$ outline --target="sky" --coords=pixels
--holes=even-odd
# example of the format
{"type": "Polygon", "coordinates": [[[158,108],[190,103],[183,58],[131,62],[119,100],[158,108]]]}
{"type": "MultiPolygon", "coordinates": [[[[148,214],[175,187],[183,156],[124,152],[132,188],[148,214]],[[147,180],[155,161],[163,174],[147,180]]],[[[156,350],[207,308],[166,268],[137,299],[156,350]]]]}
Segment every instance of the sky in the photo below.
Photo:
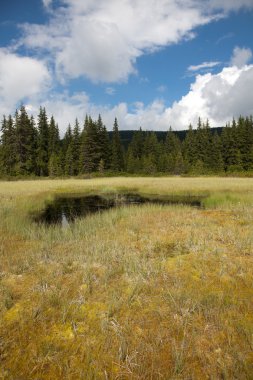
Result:
{"type": "Polygon", "coordinates": [[[69,123],[73,125],[76,117],[82,126],[86,113],[96,119],[100,113],[104,123],[110,131],[116,116],[120,129],[168,130],[170,126],[175,130],[187,129],[190,123],[195,127],[198,117],[209,120],[211,127],[223,126],[235,117],[253,114],[253,0],[21,0],[0,0],[0,116],[12,114],[24,103],[28,112],[36,117],[40,106],[45,107],[49,117],[53,114],[63,135],[69,123]]]}

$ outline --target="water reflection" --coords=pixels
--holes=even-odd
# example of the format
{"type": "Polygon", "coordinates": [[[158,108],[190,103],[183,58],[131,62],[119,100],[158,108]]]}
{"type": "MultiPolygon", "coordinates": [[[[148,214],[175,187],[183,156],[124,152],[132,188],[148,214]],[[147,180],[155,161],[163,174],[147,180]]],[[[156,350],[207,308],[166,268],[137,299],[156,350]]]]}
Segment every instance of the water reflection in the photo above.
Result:
{"type": "Polygon", "coordinates": [[[77,218],[86,216],[95,213],[110,209],[114,207],[118,207],[126,205],[139,205],[147,203],[158,204],[162,205],[181,204],[197,207],[201,207],[201,199],[193,196],[173,196],[161,198],[162,197],[157,198],[149,196],[142,196],[138,194],[118,194],[105,197],[97,195],[81,196],[68,196],[56,197],[54,201],[46,206],[42,213],[35,218],[36,222],[43,223],[49,225],[56,224],[60,224],[65,228],[77,218]]]}

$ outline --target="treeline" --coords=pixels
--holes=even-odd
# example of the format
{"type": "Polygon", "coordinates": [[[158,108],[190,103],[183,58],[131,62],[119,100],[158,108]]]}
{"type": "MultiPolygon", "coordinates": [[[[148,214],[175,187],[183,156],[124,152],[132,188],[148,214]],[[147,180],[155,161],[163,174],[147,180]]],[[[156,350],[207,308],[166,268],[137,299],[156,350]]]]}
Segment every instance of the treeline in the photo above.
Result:
{"type": "Polygon", "coordinates": [[[164,140],[158,140],[156,133],[139,130],[134,133],[131,141],[126,149],[122,146],[117,119],[115,119],[112,133],[110,137],[100,115],[96,121],[87,115],[82,126],[76,119],[74,126],[69,125],[63,138],[60,138],[58,126],[52,116],[49,121],[45,108],[41,108],[36,122],[33,117],[29,117],[23,105],[13,116],[3,117],[1,125],[0,156],[0,175],[5,176],[33,175],[40,176],[73,176],[96,172],[105,173],[111,172],[115,173],[124,172],[140,174],[153,174],[157,173],[172,174],[217,174],[249,171],[253,171],[253,117],[241,117],[224,127],[221,134],[212,132],[208,121],[203,122],[199,119],[196,130],[190,125],[184,140],[180,140],[170,127],[164,140]]]}

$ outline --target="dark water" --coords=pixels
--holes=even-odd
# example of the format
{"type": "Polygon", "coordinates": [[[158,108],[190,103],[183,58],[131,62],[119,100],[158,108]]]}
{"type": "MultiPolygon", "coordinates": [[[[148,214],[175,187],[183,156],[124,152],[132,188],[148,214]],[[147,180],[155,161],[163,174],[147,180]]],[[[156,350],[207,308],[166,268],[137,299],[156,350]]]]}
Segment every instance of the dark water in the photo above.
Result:
{"type": "Polygon", "coordinates": [[[34,218],[36,222],[48,225],[56,224],[60,224],[64,227],[67,226],[77,218],[84,217],[88,215],[110,209],[114,207],[118,207],[126,205],[141,205],[146,203],[163,205],[182,204],[197,207],[201,207],[201,199],[196,197],[176,196],[163,198],[159,198],[137,195],[139,194],[118,194],[107,197],[103,197],[98,195],[80,196],[72,196],[56,197],[54,201],[46,206],[46,208],[38,215],[34,218]]]}

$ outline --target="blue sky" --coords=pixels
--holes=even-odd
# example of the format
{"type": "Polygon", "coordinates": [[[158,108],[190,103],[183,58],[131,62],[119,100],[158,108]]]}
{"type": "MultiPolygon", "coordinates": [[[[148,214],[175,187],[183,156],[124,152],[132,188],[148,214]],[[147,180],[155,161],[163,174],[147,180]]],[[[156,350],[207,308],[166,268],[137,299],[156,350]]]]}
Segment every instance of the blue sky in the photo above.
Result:
{"type": "Polygon", "coordinates": [[[45,106],[49,116],[53,113],[63,134],[69,122],[72,124],[77,116],[81,124],[86,113],[96,118],[100,112],[108,129],[112,128],[114,118],[118,117],[120,129],[138,129],[167,130],[171,125],[173,129],[186,129],[191,122],[194,126],[198,117],[210,120],[211,126],[221,126],[236,116],[253,114],[253,99],[251,95],[253,83],[253,0],[95,0],[13,0],[0,2],[0,115],[12,113],[21,103],[25,104],[29,112],[36,116],[40,105],[45,106]]]}

